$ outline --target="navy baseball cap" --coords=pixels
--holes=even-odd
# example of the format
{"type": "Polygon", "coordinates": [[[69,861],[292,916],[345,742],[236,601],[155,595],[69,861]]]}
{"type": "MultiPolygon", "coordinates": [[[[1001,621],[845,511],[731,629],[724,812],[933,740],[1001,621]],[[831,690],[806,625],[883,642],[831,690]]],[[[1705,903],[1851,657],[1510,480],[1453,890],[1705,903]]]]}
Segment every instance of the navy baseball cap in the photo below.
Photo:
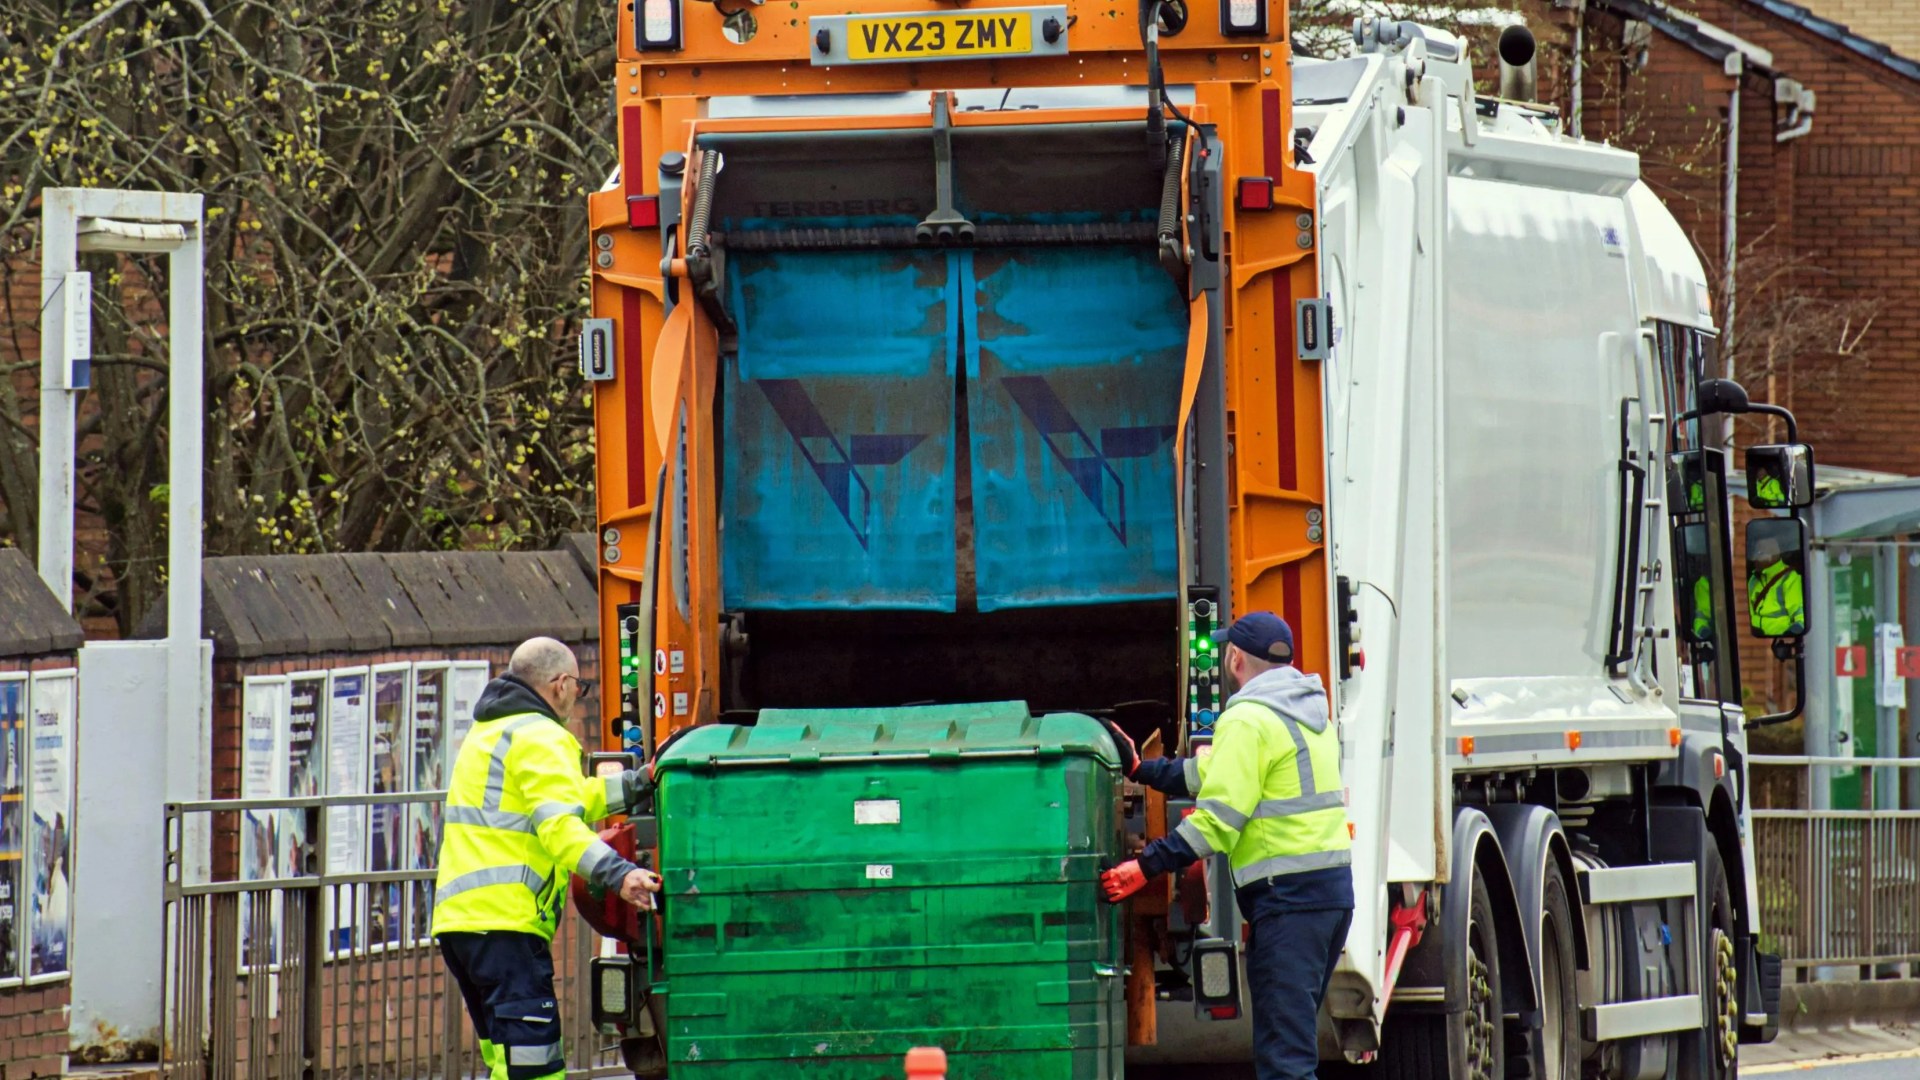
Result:
{"type": "Polygon", "coordinates": [[[1271,612],[1259,611],[1241,616],[1228,627],[1214,632],[1212,638],[1216,644],[1231,643],[1253,657],[1278,662],[1292,662],[1294,641],[1291,629],[1285,620],[1271,612]]]}

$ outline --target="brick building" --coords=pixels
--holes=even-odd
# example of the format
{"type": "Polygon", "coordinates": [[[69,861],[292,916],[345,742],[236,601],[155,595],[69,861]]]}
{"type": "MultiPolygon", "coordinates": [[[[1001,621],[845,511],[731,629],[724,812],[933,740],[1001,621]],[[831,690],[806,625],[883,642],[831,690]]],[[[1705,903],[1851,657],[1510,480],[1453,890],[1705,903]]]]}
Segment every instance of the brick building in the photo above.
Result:
{"type": "Polygon", "coordinates": [[[0,549],[0,1079],[15,1080],[62,1075],[67,1065],[70,989],[65,960],[69,833],[52,834],[33,824],[33,817],[50,822],[71,821],[72,673],[83,632],[40,580],[32,564],[16,549],[0,549]],[[35,792],[30,765],[41,762],[41,751],[31,749],[26,734],[37,712],[61,713],[55,691],[65,700],[66,795],[52,797],[59,805],[34,805],[50,801],[44,784],[35,792]],[[60,960],[38,944],[45,928],[58,933],[60,960]],[[49,902],[57,894],[58,926],[49,902]]]}

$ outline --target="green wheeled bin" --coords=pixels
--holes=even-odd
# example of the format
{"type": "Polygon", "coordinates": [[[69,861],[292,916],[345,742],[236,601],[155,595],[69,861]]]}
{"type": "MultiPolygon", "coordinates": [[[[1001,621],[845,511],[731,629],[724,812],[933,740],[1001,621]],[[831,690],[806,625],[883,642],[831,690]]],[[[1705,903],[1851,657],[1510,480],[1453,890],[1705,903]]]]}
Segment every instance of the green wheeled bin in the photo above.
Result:
{"type": "Polygon", "coordinates": [[[664,927],[662,966],[670,1076],[677,1080],[898,1079],[908,1049],[934,1045],[947,1051],[951,1077],[975,1080],[1110,1080],[1121,1076],[1126,1026],[1121,912],[1098,898],[1098,874],[1120,849],[1118,761],[1102,724],[1079,714],[1033,717],[1018,703],[836,711],[763,711],[754,728],[713,724],[676,741],[656,766],[664,927]]]}

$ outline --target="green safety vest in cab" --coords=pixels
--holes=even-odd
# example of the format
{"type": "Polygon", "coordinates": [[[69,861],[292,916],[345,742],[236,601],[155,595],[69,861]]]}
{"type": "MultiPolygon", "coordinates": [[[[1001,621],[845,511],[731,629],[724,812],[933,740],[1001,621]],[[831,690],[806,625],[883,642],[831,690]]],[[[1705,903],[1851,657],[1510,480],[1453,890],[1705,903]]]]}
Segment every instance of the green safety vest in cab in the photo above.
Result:
{"type": "MultiPolygon", "coordinates": [[[[1339,737],[1330,719],[1318,731],[1243,692],[1217,719],[1211,752],[1189,774],[1190,790],[1195,771],[1199,778],[1196,810],[1175,830],[1199,857],[1227,851],[1236,887],[1275,876],[1350,865],[1351,845],[1339,766],[1339,737]]],[[[1248,685],[1249,690],[1275,673],[1268,673],[1248,685]]],[[[1303,683],[1309,678],[1295,673],[1288,677],[1303,683]]]]}
{"type": "Polygon", "coordinates": [[[582,775],[582,751],[574,736],[550,716],[539,712],[518,712],[476,722],[456,757],[445,807],[433,913],[432,933],[518,931],[553,938],[569,875],[577,872],[601,889],[617,889],[633,866],[603,841],[586,823],[626,810],[622,779],[589,779],[582,775]]]}
{"type": "Polygon", "coordinates": [[[1776,562],[1749,578],[1749,599],[1751,623],[1754,629],[1766,636],[1775,637],[1803,633],[1805,626],[1803,583],[1802,576],[1782,562],[1776,562]]]}
{"type": "Polygon", "coordinates": [[[1711,588],[1708,578],[1704,575],[1694,579],[1693,596],[1694,609],[1692,619],[1693,636],[1698,640],[1704,641],[1712,637],[1712,615],[1711,588]]]}

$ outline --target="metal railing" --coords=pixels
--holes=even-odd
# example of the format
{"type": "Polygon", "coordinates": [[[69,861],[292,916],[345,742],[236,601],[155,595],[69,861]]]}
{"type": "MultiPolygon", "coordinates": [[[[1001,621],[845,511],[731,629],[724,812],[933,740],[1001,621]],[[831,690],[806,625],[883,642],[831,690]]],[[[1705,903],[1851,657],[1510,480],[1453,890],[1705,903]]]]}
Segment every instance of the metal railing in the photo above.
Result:
{"type": "Polygon", "coordinates": [[[1859,967],[1862,979],[1889,974],[1891,969],[1920,963],[1920,809],[1805,809],[1818,770],[1860,768],[1883,780],[1906,775],[1897,771],[1920,768],[1920,759],[1789,756],[1753,756],[1747,762],[1758,769],[1799,769],[1797,808],[1763,807],[1752,812],[1762,948],[1780,954],[1786,967],[1810,976],[1814,969],[1859,967]]]}
{"type": "MultiPolygon", "coordinates": [[[[367,844],[369,808],[402,808],[387,829],[443,802],[444,792],[275,799],[234,799],[170,804],[166,806],[161,1075],[166,1080],[415,1080],[485,1076],[465,1006],[429,933],[434,868],[336,872],[327,867],[330,843],[367,844]],[[268,880],[239,880],[242,832],[258,827],[276,844],[282,830],[293,830],[296,871],[268,880]],[[205,873],[190,874],[204,860],[205,873]]],[[[627,1075],[588,1016],[587,962],[602,941],[578,919],[563,918],[553,947],[569,1078],[627,1075]]]]}

